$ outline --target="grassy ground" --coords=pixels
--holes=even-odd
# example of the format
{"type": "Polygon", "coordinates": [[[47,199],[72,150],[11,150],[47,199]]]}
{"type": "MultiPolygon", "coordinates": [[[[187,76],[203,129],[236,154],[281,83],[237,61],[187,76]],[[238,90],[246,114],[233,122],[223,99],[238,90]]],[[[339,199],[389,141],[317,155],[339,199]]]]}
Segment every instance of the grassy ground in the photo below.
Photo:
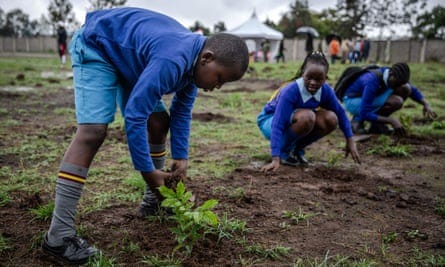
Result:
{"type": "MultiPolygon", "coordinates": [[[[45,122],[36,117],[35,121],[24,122],[34,126],[36,131],[28,133],[16,131],[23,122],[19,117],[9,116],[11,107],[0,106],[0,132],[2,147],[0,151],[0,205],[6,205],[14,192],[20,191],[52,195],[54,190],[55,174],[63,154],[70,141],[76,127],[72,97],[72,81],[69,77],[69,69],[61,69],[57,58],[25,58],[5,57],[0,59],[0,93],[15,94],[29,105],[21,108],[15,112],[24,116],[34,115],[39,117],[44,109],[47,116],[45,122]],[[65,89],[67,97],[66,105],[53,108],[53,103],[48,97],[51,93],[65,89]],[[33,90],[32,96],[15,92],[19,88],[33,90]],[[56,140],[44,136],[57,136],[56,140]]],[[[219,114],[232,123],[221,123],[217,120],[204,123],[198,120],[193,121],[190,141],[190,159],[193,163],[188,171],[191,181],[197,177],[210,177],[207,179],[218,179],[240,167],[255,161],[263,161],[269,158],[268,142],[260,135],[256,125],[256,116],[275,88],[282,82],[290,78],[297,72],[301,62],[294,63],[278,64],[255,63],[251,66],[256,70],[245,75],[245,81],[260,79],[270,81],[259,86],[268,86],[256,91],[247,91],[239,90],[232,84],[225,85],[221,91],[200,94],[196,101],[194,113],[200,114],[211,113],[215,115],[219,114]]],[[[123,123],[122,118],[118,115],[115,122],[110,126],[110,139],[106,140],[94,163],[94,167],[89,174],[89,186],[80,206],[80,213],[84,214],[104,209],[116,203],[138,203],[144,184],[137,173],[133,171],[130,158],[122,135],[123,123]]],[[[423,119],[421,107],[410,100],[406,103],[407,107],[394,115],[402,117],[411,133],[422,136],[445,136],[445,65],[436,63],[410,64],[412,75],[411,82],[421,90],[439,116],[437,123],[412,123],[423,119]]],[[[346,66],[339,64],[330,67],[328,82],[333,85],[346,66]]],[[[12,245],[1,235],[0,244],[0,252],[8,250],[12,245]]],[[[51,210],[50,206],[47,212],[43,209],[43,220],[49,220],[51,210]]],[[[323,261],[315,266],[323,266],[323,261]]]]}

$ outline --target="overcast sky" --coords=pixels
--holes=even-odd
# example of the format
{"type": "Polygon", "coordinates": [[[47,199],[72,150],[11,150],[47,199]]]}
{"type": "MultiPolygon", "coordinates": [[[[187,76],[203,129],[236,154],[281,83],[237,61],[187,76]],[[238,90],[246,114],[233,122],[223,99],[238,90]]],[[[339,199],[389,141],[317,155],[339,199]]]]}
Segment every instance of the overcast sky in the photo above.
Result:
{"type": "MultiPolygon", "coordinates": [[[[170,16],[176,19],[186,27],[192,26],[195,21],[200,21],[204,26],[213,30],[213,25],[220,21],[224,22],[228,30],[232,29],[238,26],[248,19],[255,9],[259,20],[263,22],[267,18],[277,23],[283,13],[289,11],[290,3],[294,3],[294,0],[127,0],[126,6],[140,7],[154,10],[170,16]]],[[[31,20],[35,19],[39,19],[42,14],[47,15],[47,10],[50,0],[0,0],[0,6],[6,13],[15,8],[19,8],[25,13],[29,15],[31,20]]],[[[73,7],[77,20],[82,24],[85,18],[86,10],[89,5],[89,0],[72,0],[73,7]]],[[[330,7],[334,9],[337,0],[309,0],[309,9],[319,11],[330,7]]],[[[430,8],[439,4],[444,5],[445,0],[428,0],[428,6],[430,8]]]]}
{"type": "MultiPolygon", "coordinates": [[[[191,26],[198,20],[213,31],[213,25],[222,20],[228,29],[236,27],[249,18],[255,8],[259,20],[263,21],[268,18],[277,23],[283,13],[289,10],[289,5],[295,0],[127,0],[126,6],[142,7],[160,12],[170,16],[174,18],[187,27],[191,26]]],[[[47,10],[50,0],[0,0],[0,7],[6,12],[18,7],[25,13],[30,15],[30,19],[39,19],[42,13],[47,15],[47,10]]],[[[89,0],[73,0],[71,2],[78,21],[83,22],[86,14],[86,9],[89,5],[89,0]]],[[[310,8],[319,11],[326,8],[335,6],[336,0],[309,0],[310,8]]]]}

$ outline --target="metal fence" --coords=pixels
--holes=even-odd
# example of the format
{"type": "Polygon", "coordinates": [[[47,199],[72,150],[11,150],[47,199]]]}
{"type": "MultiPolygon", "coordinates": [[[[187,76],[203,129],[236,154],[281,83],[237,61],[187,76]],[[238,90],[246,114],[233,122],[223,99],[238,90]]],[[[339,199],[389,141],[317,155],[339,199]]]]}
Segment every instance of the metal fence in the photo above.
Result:
{"type": "MultiPolygon", "coordinates": [[[[445,40],[386,40],[382,41],[371,41],[370,52],[368,59],[369,62],[386,62],[390,63],[399,62],[427,62],[432,61],[445,63],[445,40]]],[[[286,48],[285,53],[286,60],[294,61],[297,60],[303,60],[306,55],[305,48],[305,39],[285,39],[284,43],[286,48]]],[[[328,55],[328,46],[324,40],[314,40],[314,48],[321,48],[324,53],[328,55]]]]}

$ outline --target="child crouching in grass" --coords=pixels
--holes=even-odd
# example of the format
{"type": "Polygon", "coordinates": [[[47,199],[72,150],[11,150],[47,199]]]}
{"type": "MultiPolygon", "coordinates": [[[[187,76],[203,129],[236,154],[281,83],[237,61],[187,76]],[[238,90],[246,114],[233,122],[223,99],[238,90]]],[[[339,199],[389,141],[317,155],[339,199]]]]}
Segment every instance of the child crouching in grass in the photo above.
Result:
{"type": "Polygon", "coordinates": [[[262,133],[271,142],[271,150],[272,162],[262,167],[262,172],[276,171],[281,164],[296,166],[308,164],[308,160],[304,157],[305,147],[334,131],[338,124],[346,139],[346,157],[350,154],[355,162],[360,163],[360,159],[353,136],[350,123],[345,111],[337,99],[334,90],[326,82],[329,64],[324,54],[318,51],[312,51],[305,59],[297,75],[288,83],[277,90],[258,116],[257,123],[262,133]]]}

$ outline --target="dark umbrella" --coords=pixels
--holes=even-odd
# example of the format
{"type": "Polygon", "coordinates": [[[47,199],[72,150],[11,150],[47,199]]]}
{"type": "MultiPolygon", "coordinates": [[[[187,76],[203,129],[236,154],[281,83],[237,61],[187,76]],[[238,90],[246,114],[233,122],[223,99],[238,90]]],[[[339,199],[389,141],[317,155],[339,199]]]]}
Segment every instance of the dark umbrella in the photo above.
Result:
{"type": "Polygon", "coordinates": [[[328,34],[325,39],[327,44],[329,44],[335,36],[336,39],[337,37],[337,39],[341,45],[342,39],[339,35],[338,35],[334,33],[330,33],[332,34],[328,34]]]}
{"type": "Polygon", "coordinates": [[[297,34],[309,34],[313,36],[314,37],[319,37],[319,34],[315,28],[308,26],[301,26],[303,27],[299,27],[296,31],[297,34]]]}

